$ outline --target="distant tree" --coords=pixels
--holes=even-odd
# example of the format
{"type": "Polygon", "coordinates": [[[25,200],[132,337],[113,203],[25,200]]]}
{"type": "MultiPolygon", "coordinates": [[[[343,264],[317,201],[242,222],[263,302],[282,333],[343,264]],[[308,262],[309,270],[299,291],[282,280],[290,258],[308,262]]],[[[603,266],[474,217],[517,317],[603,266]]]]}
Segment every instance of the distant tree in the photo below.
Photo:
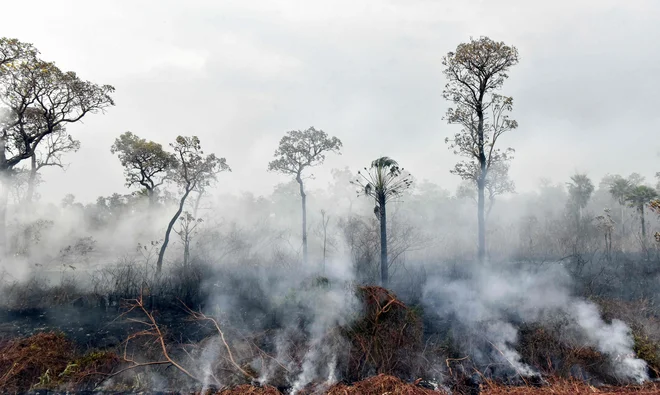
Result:
{"type": "Polygon", "coordinates": [[[656,186],[656,190],[657,190],[659,194],[660,192],[660,172],[657,172],[655,175],[655,176],[657,179],[658,180],[656,186]]]}
{"type": "Polygon", "coordinates": [[[628,181],[630,182],[632,186],[637,186],[642,185],[645,181],[645,177],[635,172],[636,173],[631,173],[628,177],[628,181]]]}
{"type": "Polygon", "coordinates": [[[162,145],[139,137],[128,131],[119,136],[115,141],[111,148],[111,153],[117,154],[122,166],[124,167],[124,171],[127,187],[140,186],[144,189],[152,207],[157,197],[157,189],[165,182],[167,174],[171,170],[177,165],[177,161],[173,154],[167,152],[163,149],[162,145]]]}
{"type": "Polygon", "coordinates": [[[68,152],[77,152],[80,147],[80,141],[76,140],[66,132],[65,128],[59,128],[59,131],[51,133],[44,138],[42,146],[31,155],[29,175],[27,181],[26,202],[31,203],[34,198],[35,188],[38,182],[38,174],[41,169],[45,167],[58,167],[65,170],[68,165],[63,162],[62,155],[68,152]]]}
{"type": "Polygon", "coordinates": [[[604,235],[606,257],[609,259],[611,258],[612,246],[612,232],[614,228],[615,223],[611,217],[609,209],[604,209],[604,214],[596,217],[597,225],[598,229],[602,231],[604,235]]]}
{"type": "Polygon", "coordinates": [[[632,185],[630,181],[616,174],[609,182],[609,191],[611,195],[617,202],[620,206],[621,216],[622,234],[626,235],[625,234],[625,230],[624,211],[626,204],[627,200],[626,200],[629,193],[632,188],[632,185]]]}
{"type": "Polygon", "coordinates": [[[579,225],[582,218],[582,211],[587,205],[595,189],[593,183],[586,174],[576,174],[571,177],[571,182],[567,183],[569,198],[568,203],[569,209],[574,213],[579,227],[579,225]]]}
{"type": "Polygon", "coordinates": [[[444,98],[454,103],[455,107],[449,108],[445,118],[449,124],[457,124],[462,126],[461,132],[446,140],[455,154],[467,157],[467,161],[459,162],[451,172],[466,180],[474,180],[477,186],[478,224],[478,259],[483,262],[486,256],[485,221],[485,194],[488,173],[492,166],[511,160],[513,150],[509,148],[503,151],[495,147],[498,139],[504,133],[518,127],[517,121],[508,118],[513,106],[513,98],[493,93],[504,84],[509,68],[518,63],[518,52],[516,48],[508,46],[501,42],[496,42],[486,37],[459,44],[455,52],[449,52],[443,59],[444,73],[448,80],[443,93],[444,98]]]}
{"type": "Polygon", "coordinates": [[[183,264],[184,268],[188,267],[190,260],[190,244],[193,237],[198,226],[202,222],[202,218],[195,218],[191,213],[187,212],[183,212],[179,219],[181,223],[180,224],[180,229],[175,231],[180,238],[182,242],[184,247],[183,264]]]}
{"type": "Polygon", "coordinates": [[[302,230],[303,262],[307,264],[308,256],[306,198],[303,173],[306,168],[322,164],[324,162],[326,153],[333,152],[339,154],[342,147],[342,142],[336,137],[330,137],[323,131],[311,127],[303,131],[298,130],[290,131],[281,139],[278,147],[274,154],[275,159],[268,164],[268,170],[290,175],[293,175],[299,186],[299,190],[301,198],[302,212],[302,230]]]}
{"type": "MultiPolygon", "coordinates": [[[[114,104],[110,95],[115,89],[108,85],[101,86],[81,79],[73,72],[62,72],[54,63],[42,61],[38,57],[38,51],[29,44],[22,43],[14,39],[1,38],[0,43],[0,181],[7,186],[13,168],[21,162],[32,158],[39,149],[47,144],[49,135],[63,132],[67,124],[76,123],[88,114],[101,111],[114,104]]],[[[0,250],[4,250],[6,239],[6,211],[8,196],[7,188],[3,188],[0,198],[0,250]]]]}
{"type": "MultiPolygon", "coordinates": [[[[653,199],[649,204],[650,209],[655,213],[659,215],[660,215],[660,199],[653,199]]],[[[656,242],[660,243],[660,232],[655,231],[654,235],[654,239],[655,237],[656,242]]]]}
{"type": "Polygon", "coordinates": [[[161,273],[165,252],[168,246],[171,232],[176,222],[183,211],[186,200],[192,191],[195,191],[205,187],[213,180],[217,177],[217,174],[223,171],[231,171],[224,158],[217,158],[214,153],[205,156],[201,148],[200,141],[197,136],[188,137],[178,136],[175,143],[171,145],[174,150],[177,163],[170,172],[170,177],[179,187],[182,193],[179,203],[177,211],[168,224],[164,240],[160,248],[157,263],[157,272],[161,273]]]}
{"type": "Polygon", "coordinates": [[[370,168],[364,168],[364,172],[360,171],[358,173],[359,178],[351,183],[359,187],[358,194],[373,198],[375,201],[374,213],[380,222],[380,246],[381,254],[380,261],[381,283],[382,287],[387,287],[389,282],[388,267],[388,250],[386,206],[387,202],[400,196],[407,189],[411,187],[412,182],[410,178],[398,164],[395,160],[388,157],[381,157],[372,162],[370,168]]]}
{"type": "Polygon", "coordinates": [[[643,243],[646,243],[646,231],[644,211],[644,207],[649,204],[658,197],[657,192],[652,188],[644,185],[640,185],[630,189],[626,197],[626,200],[631,207],[634,207],[640,216],[643,243]]]}
{"type": "MultiPolygon", "coordinates": [[[[486,209],[486,218],[488,218],[496,201],[497,196],[507,193],[511,193],[515,192],[515,184],[508,176],[509,166],[508,162],[497,162],[493,164],[488,172],[485,183],[485,189],[488,195],[488,206],[486,209]]],[[[476,202],[478,194],[478,186],[476,180],[473,178],[464,181],[459,187],[457,191],[457,197],[462,198],[469,198],[476,202]]]]}

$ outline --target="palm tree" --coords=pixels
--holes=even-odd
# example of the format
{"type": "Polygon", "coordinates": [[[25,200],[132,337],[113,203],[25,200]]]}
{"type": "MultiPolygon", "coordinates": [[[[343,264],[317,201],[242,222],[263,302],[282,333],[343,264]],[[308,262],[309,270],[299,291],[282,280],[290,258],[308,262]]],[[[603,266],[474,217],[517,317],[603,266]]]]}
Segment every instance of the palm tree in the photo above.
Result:
{"type": "Polygon", "coordinates": [[[621,210],[621,216],[622,234],[625,235],[624,211],[626,203],[627,203],[626,198],[632,187],[631,182],[627,180],[620,176],[615,176],[615,177],[609,186],[609,191],[612,197],[619,203],[621,210]]]}
{"type": "Polygon", "coordinates": [[[640,215],[642,231],[642,235],[643,243],[647,242],[646,241],[646,232],[644,212],[644,206],[650,203],[654,199],[659,195],[653,188],[646,186],[643,185],[632,188],[626,196],[626,200],[630,206],[635,208],[640,215]]]}
{"type": "Polygon", "coordinates": [[[571,183],[567,183],[569,195],[569,205],[575,212],[577,222],[579,227],[581,219],[582,210],[586,207],[591,196],[594,190],[594,186],[592,182],[586,174],[576,174],[571,177],[571,183]]]}
{"type": "Polygon", "coordinates": [[[386,216],[386,203],[391,200],[399,196],[407,189],[411,186],[412,182],[407,173],[405,175],[403,170],[394,159],[387,157],[382,157],[373,161],[369,169],[364,168],[365,173],[358,171],[359,179],[350,182],[359,187],[358,196],[362,195],[372,197],[375,201],[374,213],[380,221],[381,267],[381,285],[386,288],[389,282],[388,273],[387,239],[386,216]]]}

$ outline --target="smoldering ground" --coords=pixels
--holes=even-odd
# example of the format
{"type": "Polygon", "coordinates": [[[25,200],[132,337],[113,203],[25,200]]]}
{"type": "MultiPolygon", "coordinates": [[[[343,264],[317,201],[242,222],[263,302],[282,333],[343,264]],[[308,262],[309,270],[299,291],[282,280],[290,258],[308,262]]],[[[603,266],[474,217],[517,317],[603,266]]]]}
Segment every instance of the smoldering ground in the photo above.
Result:
{"type": "MultiPolygon", "coordinates": [[[[351,340],[339,328],[349,328],[364,314],[356,287],[377,282],[378,237],[369,202],[347,200],[335,186],[309,193],[310,263],[303,266],[299,258],[298,212],[295,185],[284,184],[269,197],[225,196],[203,202],[201,214],[204,218],[191,244],[192,259],[188,267],[181,266],[182,244],[174,238],[163,275],[155,276],[153,245],[173,209],[169,204],[149,213],[143,201],[117,197],[95,204],[70,204],[40,208],[29,213],[13,212],[15,240],[28,247],[8,264],[2,300],[8,310],[38,306],[52,320],[30,321],[29,316],[5,315],[4,327],[17,325],[42,330],[64,328],[68,333],[92,331],[86,323],[70,329],[63,325],[72,315],[67,309],[91,321],[114,320],[122,311],[122,302],[143,295],[160,326],[168,333],[166,339],[170,355],[198,379],[190,381],[175,369],[152,367],[139,370],[142,388],[159,389],[213,387],[251,382],[295,392],[320,383],[320,388],[349,378],[351,340]],[[189,321],[184,305],[216,319],[228,345],[209,322],[189,321]],[[330,225],[324,234],[319,210],[329,206],[330,225]],[[57,275],[44,282],[45,270],[34,263],[46,263],[57,275]],[[90,235],[95,242],[90,247],[84,241],[90,235]],[[323,265],[323,239],[328,253],[323,265]],[[102,309],[102,316],[85,313],[102,309]]],[[[525,349],[529,327],[561,334],[562,347],[587,348],[602,356],[598,370],[589,369],[582,360],[570,360],[562,353],[548,354],[555,367],[566,363],[567,374],[595,382],[633,382],[646,379],[646,364],[635,357],[629,325],[603,315],[587,298],[590,294],[623,296],[631,301],[653,293],[653,273],[630,279],[622,274],[646,273],[653,261],[638,261],[631,255],[609,260],[600,259],[601,237],[595,230],[588,240],[596,258],[539,261],[538,256],[562,256],[561,240],[571,227],[563,224],[563,203],[555,203],[562,190],[540,190],[539,194],[498,202],[489,220],[493,256],[488,266],[474,264],[463,257],[471,255],[471,234],[455,231],[473,228],[471,201],[452,198],[448,192],[428,187],[414,191],[392,206],[392,287],[403,303],[418,310],[424,321],[424,346],[410,356],[403,378],[413,380],[421,376],[451,385],[453,379],[446,360],[468,357],[463,363],[467,375],[476,369],[484,375],[514,383],[547,371],[525,349]],[[535,206],[546,197],[549,201],[538,221],[545,225],[528,232],[524,207],[535,206]],[[533,240],[534,254],[518,263],[508,263],[529,249],[528,237],[553,235],[533,240]],[[433,339],[442,339],[442,347],[432,348],[433,339]],[[634,272],[626,262],[637,262],[634,272]]],[[[134,323],[112,333],[113,343],[102,337],[71,336],[85,347],[121,346],[120,342],[145,327],[134,323]]],[[[142,362],[161,360],[158,348],[142,353],[136,344],[132,358],[142,362]]],[[[118,377],[102,382],[105,389],[122,381],[118,377]]],[[[11,334],[30,335],[31,330],[11,334]]],[[[377,368],[364,375],[379,373],[377,368]]]]}

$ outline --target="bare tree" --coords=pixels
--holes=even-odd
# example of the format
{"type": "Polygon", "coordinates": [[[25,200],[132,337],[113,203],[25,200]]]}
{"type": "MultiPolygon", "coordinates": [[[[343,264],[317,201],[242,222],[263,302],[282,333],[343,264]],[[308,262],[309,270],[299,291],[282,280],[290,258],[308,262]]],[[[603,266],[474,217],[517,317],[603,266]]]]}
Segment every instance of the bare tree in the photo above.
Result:
{"type": "MultiPolygon", "coordinates": [[[[41,146],[45,146],[49,135],[62,132],[68,124],[79,122],[86,115],[99,112],[115,104],[110,96],[115,89],[107,84],[101,86],[81,79],[73,72],[62,72],[54,63],[42,61],[37,57],[38,53],[30,44],[21,43],[17,40],[2,38],[0,44],[0,176],[4,185],[8,184],[12,169],[21,162],[32,158],[41,146]]],[[[6,210],[8,194],[8,188],[4,187],[0,201],[0,247],[3,251],[6,240],[6,210]]]]}
{"type": "Polygon", "coordinates": [[[381,285],[386,288],[389,282],[388,267],[388,250],[386,206],[387,202],[400,196],[406,189],[410,188],[412,182],[410,178],[398,164],[394,159],[387,157],[382,157],[373,161],[369,169],[364,168],[365,172],[358,171],[359,178],[352,183],[360,188],[357,195],[364,195],[373,198],[375,201],[374,213],[380,222],[380,239],[381,255],[380,259],[381,273],[381,285]]]}
{"type": "Polygon", "coordinates": [[[508,161],[511,157],[513,150],[509,148],[503,151],[496,148],[497,141],[502,134],[518,127],[517,122],[509,118],[508,114],[513,108],[513,98],[493,93],[502,86],[510,68],[518,63],[518,50],[514,47],[510,47],[501,42],[496,42],[487,37],[482,38],[458,45],[456,52],[450,52],[443,58],[444,73],[448,80],[443,93],[444,98],[454,103],[455,107],[448,109],[445,119],[451,124],[459,124],[463,129],[452,138],[445,139],[454,153],[469,158],[456,165],[452,172],[467,180],[475,180],[478,191],[478,258],[483,262],[486,256],[485,223],[485,191],[488,172],[495,163],[508,161]]]}
{"type": "Polygon", "coordinates": [[[334,152],[339,154],[342,147],[342,142],[336,137],[330,137],[323,131],[311,127],[303,131],[298,130],[290,131],[280,140],[279,146],[273,155],[277,158],[268,164],[268,170],[282,173],[294,176],[298,184],[301,198],[302,214],[302,229],[303,261],[306,265],[308,259],[306,196],[304,185],[304,177],[303,173],[306,168],[315,166],[324,163],[326,152],[334,152]]]}
{"type": "Polygon", "coordinates": [[[231,171],[224,158],[217,158],[214,153],[205,156],[201,148],[200,141],[197,136],[188,137],[178,136],[175,143],[171,145],[174,150],[177,162],[177,166],[171,172],[171,179],[178,185],[182,192],[177,211],[169,222],[163,243],[160,249],[157,264],[157,272],[161,273],[165,252],[169,243],[171,232],[176,222],[183,211],[186,200],[191,192],[207,186],[210,182],[216,178],[218,173],[225,171],[231,171]]]}
{"type": "Polygon", "coordinates": [[[80,147],[80,142],[67,133],[63,127],[59,131],[51,133],[44,138],[43,146],[34,152],[30,159],[30,167],[29,176],[27,180],[26,202],[32,202],[37,181],[37,175],[40,170],[45,167],[58,167],[65,170],[69,166],[62,161],[63,154],[69,152],[77,152],[80,147]]]}
{"type": "Polygon", "coordinates": [[[185,211],[179,219],[181,223],[179,230],[175,230],[175,233],[180,237],[184,247],[183,264],[184,268],[188,267],[190,255],[190,243],[197,227],[203,220],[199,218],[196,218],[191,214],[185,211]]]}

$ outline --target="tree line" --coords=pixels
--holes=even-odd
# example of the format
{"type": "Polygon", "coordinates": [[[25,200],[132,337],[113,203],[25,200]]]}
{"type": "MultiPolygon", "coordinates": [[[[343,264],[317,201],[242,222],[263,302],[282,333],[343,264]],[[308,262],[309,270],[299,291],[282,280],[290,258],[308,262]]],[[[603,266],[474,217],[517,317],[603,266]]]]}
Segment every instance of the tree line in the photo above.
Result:
{"type": "MultiPolygon", "coordinates": [[[[63,72],[54,63],[43,61],[34,45],[14,39],[0,38],[0,180],[3,186],[0,198],[0,248],[4,254],[6,243],[6,215],[9,187],[13,183],[25,182],[27,186],[26,200],[32,200],[40,169],[46,166],[66,167],[61,158],[65,153],[78,150],[81,144],[67,133],[67,125],[81,121],[88,114],[101,113],[115,104],[112,98],[113,87],[82,80],[74,72],[63,72]]],[[[508,174],[514,150],[499,143],[504,134],[518,128],[518,123],[510,117],[513,107],[513,98],[500,93],[510,69],[519,62],[518,49],[484,36],[461,44],[442,58],[443,72],[447,81],[441,95],[451,104],[443,119],[450,125],[457,125],[461,128],[446,140],[449,149],[463,158],[449,171],[464,180],[459,193],[473,198],[477,204],[477,260],[486,262],[486,222],[497,196],[516,190],[508,174]]],[[[167,151],[160,143],[144,139],[129,131],[120,135],[110,149],[123,166],[127,188],[138,188],[137,194],[145,196],[153,206],[165,184],[175,185],[179,191],[177,209],[168,224],[158,255],[157,270],[161,270],[166,249],[175,223],[180,220],[186,223],[185,229],[194,229],[200,200],[220,172],[232,171],[225,158],[203,152],[198,136],[178,136],[167,151]],[[190,197],[194,197],[192,214],[184,210],[190,197]]],[[[267,167],[268,171],[289,175],[298,183],[302,217],[302,262],[308,261],[307,196],[305,185],[311,168],[322,165],[328,154],[341,154],[342,143],[340,139],[312,126],[303,130],[291,130],[282,137],[267,167]]],[[[366,196],[374,202],[374,214],[380,224],[380,283],[386,287],[388,283],[387,203],[398,198],[412,186],[412,176],[392,157],[382,156],[371,161],[370,165],[357,172],[357,178],[352,181],[358,196],[366,196]]],[[[658,209],[652,202],[658,195],[653,188],[618,178],[611,180],[611,192],[621,204],[633,205],[641,215],[642,234],[646,237],[644,208],[658,209]]],[[[594,188],[587,176],[577,174],[569,184],[569,207],[574,216],[577,232],[575,245],[579,244],[582,212],[594,188]]]]}

